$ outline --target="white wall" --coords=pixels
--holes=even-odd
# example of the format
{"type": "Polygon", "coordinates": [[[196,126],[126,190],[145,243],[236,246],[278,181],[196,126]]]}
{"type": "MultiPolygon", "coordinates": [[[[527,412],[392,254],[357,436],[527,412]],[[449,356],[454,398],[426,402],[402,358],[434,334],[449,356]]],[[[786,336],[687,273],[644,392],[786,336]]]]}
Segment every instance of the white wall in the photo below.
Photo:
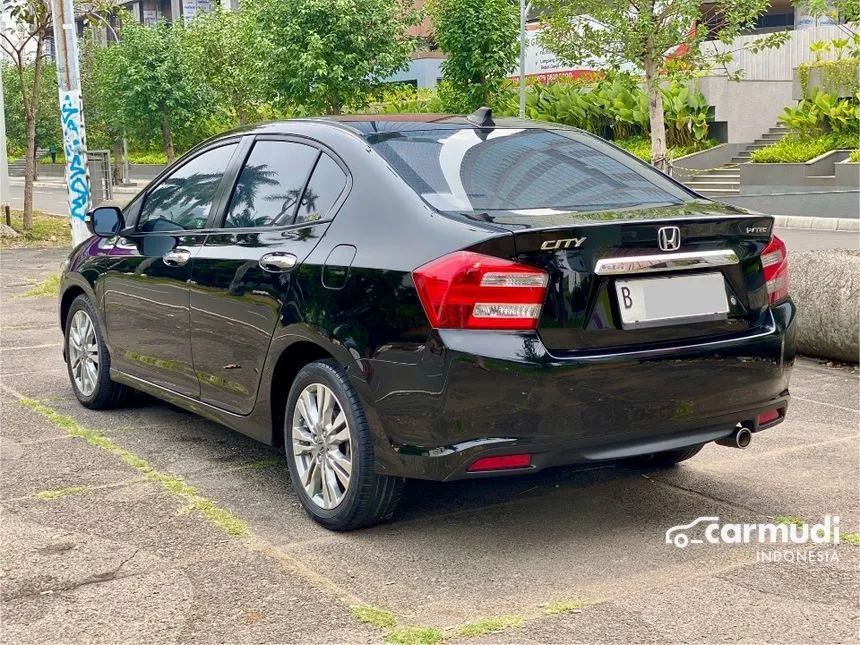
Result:
{"type": "Polygon", "coordinates": [[[715,121],[727,121],[728,133],[727,143],[749,143],[758,138],[770,128],[778,125],[777,118],[786,106],[793,105],[792,92],[792,82],[788,80],[769,81],[755,80],[733,81],[723,76],[712,76],[699,79],[695,82],[713,107],[715,112],[715,121]]]}

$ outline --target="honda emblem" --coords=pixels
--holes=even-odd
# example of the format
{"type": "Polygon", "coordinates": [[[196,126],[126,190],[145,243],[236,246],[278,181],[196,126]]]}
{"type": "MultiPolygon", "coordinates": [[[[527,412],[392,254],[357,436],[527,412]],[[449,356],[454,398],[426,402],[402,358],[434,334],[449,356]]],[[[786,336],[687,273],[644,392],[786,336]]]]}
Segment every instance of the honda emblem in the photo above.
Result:
{"type": "Polygon", "coordinates": [[[659,248],[663,251],[674,251],[681,247],[681,236],[679,227],[675,226],[669,226],[667,227],[662,227],[658,229],[658,240],[659,248]]]}

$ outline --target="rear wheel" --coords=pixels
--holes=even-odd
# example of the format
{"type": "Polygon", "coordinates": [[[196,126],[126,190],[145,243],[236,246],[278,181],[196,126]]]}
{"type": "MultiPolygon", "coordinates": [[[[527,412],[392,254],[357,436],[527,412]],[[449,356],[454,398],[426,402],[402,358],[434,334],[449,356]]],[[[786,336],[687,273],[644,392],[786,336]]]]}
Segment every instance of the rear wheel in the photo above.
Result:
{"type": "Polygon", "coordinates": [[[64,342],[67,367],[74,394],[80,403],[89,409],[106,409],[120,406],[126,401],[130,389],[109,379],[110,357],[98,324],[98,318],[92,305],[86,295],[79,295],[71,304],[67,317],[64,342]]]}
{"type": "Polygon", "coordinates": [[[660,452],[633,458],[632,461],[639,465],[650,467],[669,467],[693,457],[699,453],[705,445],[701,444],[685,448],[675,450],[660,452]]]}
{"type": "Polygon", "coordinates": [[[392,517],[401,496],[404,479],[380,475],[375,472],[373,447],[367,422],[357,394],[338,364],[332,360],[320,360],[308,364],[298,372],[290,391],[285,412],[284,445],[292,483],[301,504],[314,520],[329,529],[343,531],[377,524],[392,517]]]}

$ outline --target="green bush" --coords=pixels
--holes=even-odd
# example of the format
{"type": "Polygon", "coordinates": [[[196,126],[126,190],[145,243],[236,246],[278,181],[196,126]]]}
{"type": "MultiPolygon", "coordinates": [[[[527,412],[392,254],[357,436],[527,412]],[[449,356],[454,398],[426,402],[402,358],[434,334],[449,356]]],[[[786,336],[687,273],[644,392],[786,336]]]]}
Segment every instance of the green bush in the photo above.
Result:
{"type": "Polygon", "coordinates": [[[803,139],[812,139],[832,132],[838,135],[850,135],[856,138],[860,135],[860,92],[853,98],[846,98],[840,99],[836,93],[829,93],[817,90],[810,99],[803,99],[794,107],[786,107],[779,119],[794,134],[803,139]]]}
{"type": "Polygon", "coordinates": [[[843,149],[853,149],[857,144],[857,136],[830,134],[812,138],[810,137],[787,136],[775,144],[770,146],[753,151],[751,158],[752,163],[803,163],[832,150],[843,149]]]}
{"type": "MultiPolygon", "coordinates": [[[[626,139],[618,140],[614,140],[613,143],[629,152],[635,156],[647,162],[651,161],[651,144],[650,140],[643,137],[632,137],[626,139]]],[[[707,139],[703,141],[699,141],[687,146],[676,146],[668,147],[667,151],[667,155],[670,160],[679,158],[689,154],[716,146],[720,143],[715,139],[707,139]]]]}
{"type": "Polygon", "coordinates": [[[860,163],[860,149],[856,149],[851,152],[849,159],[850,162],[860,163]]]}

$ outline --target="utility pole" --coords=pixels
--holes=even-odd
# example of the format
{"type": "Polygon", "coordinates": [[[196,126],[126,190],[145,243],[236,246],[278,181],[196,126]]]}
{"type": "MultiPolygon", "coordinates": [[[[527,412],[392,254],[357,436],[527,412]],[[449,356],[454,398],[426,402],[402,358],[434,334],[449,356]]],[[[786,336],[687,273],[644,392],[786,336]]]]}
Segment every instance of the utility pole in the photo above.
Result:
{"type": "Polygon", "coordinates": [[[61,124],[63,135],[63,148],[66,166],[65,171],[68,194],[73,246],[77,245],[90,235],[85,223],[90,207],[91,196],[89,178],[86,139],[80,83],[78,45],[72,0],[51,0],[55,57],[58,79],[61,124]]]}
{"type": "MultiPolygon", "coordinates": [[[[6,133],[4,91],[2,73],[0,73],[0,207],[2,207],[5,224],[10,225],[10,203],[11,199],[9,181],[6,133]]],[[[0,0],[0,33],[5,29],[4,19],[5,7],[5,3],[0,0]]]]}
{"type": "Polygon", "coordinates": [[[525,118],[525,100],[526,96],[525,85],[525,64],[526,42],[526,24],[527,14],[531,8],[531,2],[527,3],[526,0],[520,0],[520,49],[519,72],[519,118],[525,118]]]}

